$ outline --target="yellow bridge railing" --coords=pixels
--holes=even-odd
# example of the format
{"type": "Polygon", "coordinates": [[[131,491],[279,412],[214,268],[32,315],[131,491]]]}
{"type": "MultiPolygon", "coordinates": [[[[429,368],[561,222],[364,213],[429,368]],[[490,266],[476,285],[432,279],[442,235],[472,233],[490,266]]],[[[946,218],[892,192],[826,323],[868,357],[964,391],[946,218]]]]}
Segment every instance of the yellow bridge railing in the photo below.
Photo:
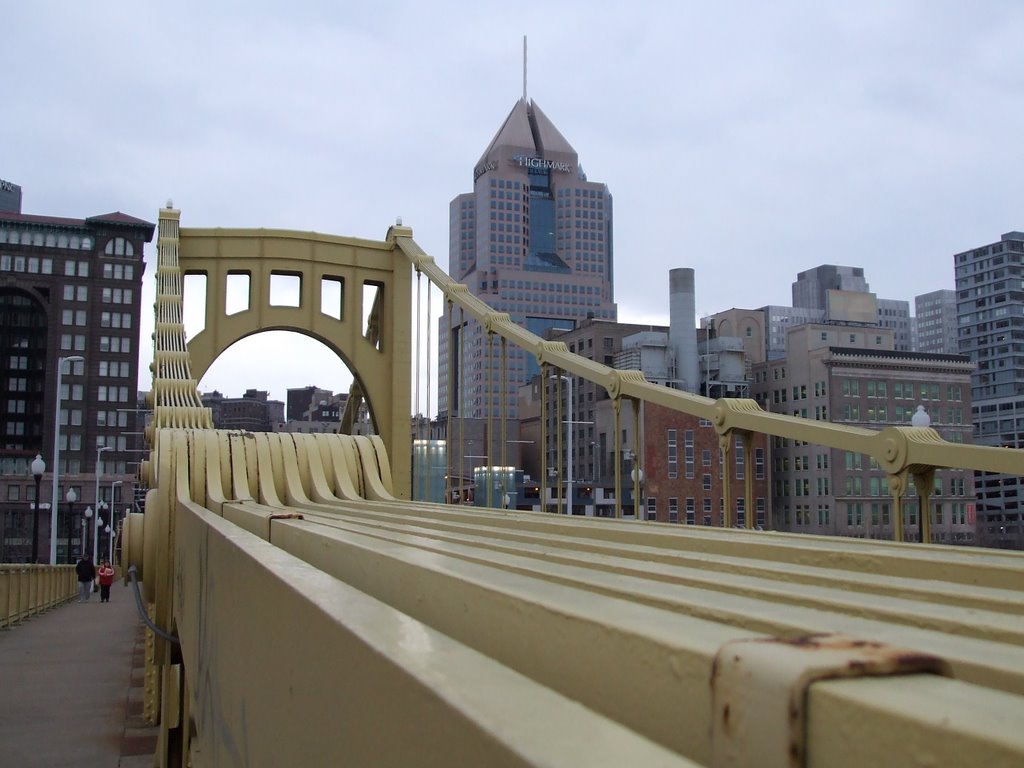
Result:
{"type": "MultiPolygon", "coordinates": [[[[483,326],[488,334],[497,336],[532,354],[541,365],[548,365],[602,386],[615,403],[617,416],[621,400],[650,403],[712,422],[719,436],[722,450],[728,452],[732,434],[744,441],[747,456],[751,455],[751,439],[755,433],[773,436],[869,455],[888,476],[893,500],[894,539],[903,541],[903,498],[908,486],[908,477],[913,477],[923,510],[929,508],[935,468],[959,468],[1019,475],[1024,474],[1024,454],[1023,450],[945,442],[934,429],[909,426],[894,426],[878,431],[764,411],[754,400],[734,398],[714,399],[648,382],[640,371],[615,369],[570,352],[564,343],[544,340],[512,322],[508,314],[493,310],[463,284],[456,283],[412,240],[409,229],[393,228],[389,235],[418,271],[443,293],[449,305],[483,326]]],[[[622,466],[620,441],[615,440],[616,499],[621,498],[619,470],[622,466]]],[[[753,510],[752,473],[747,473],[745,510],[753,510]]],[[[930,541],[930,514],[921,515],[921,541],[930,541]]],[[[729,483],[723,484],[725,514],[730,516],[729,483]]],[[[754,528],[754,514],[745,514],[745,527],[754,528]]],[[[639,504],[639,494],[634,492],[634,503],[639,504]]]]}
{"type": "MultiPolygon", "coordinates": [[[[154,399],[158,427],[152,430],[145,514],[130,515],[123,530],[123,565],[134,565],[156,630],[147,697],[161,726],[160,765],[545,765],[784,766],[1021,765],[1024,756],[1024,557],[1017,553],[586,518],[419,503],[397,498],[388,453],[379,437],[231,432],[211,429],[197,403],[180,326],[180,290],[164,257],[176,243],[177,221],[161,216],[157,304],[164,317],[154,354],[154,399]]],[[[765,432],[864,450],[892,473],[922,474],[938,465],[1009,471],[1020,452],[945,445],[926,429],[854,430],[761,413],[747,402],[715,402],[648,384],[634,372],[613,372],[510,326],[445,278],[405,233],[392,231],[394,246],[490,329],[536,352],[540,360],[604,384],[612,396],[645,399],[709,418],[721,432],[765,432]]]]}
{"type": "Polygon", "coordinates": [[[77,578],[73,566],[63,565],[0,564],[0,629],[11,626],[69,600],[77,594],[77,578]]]}

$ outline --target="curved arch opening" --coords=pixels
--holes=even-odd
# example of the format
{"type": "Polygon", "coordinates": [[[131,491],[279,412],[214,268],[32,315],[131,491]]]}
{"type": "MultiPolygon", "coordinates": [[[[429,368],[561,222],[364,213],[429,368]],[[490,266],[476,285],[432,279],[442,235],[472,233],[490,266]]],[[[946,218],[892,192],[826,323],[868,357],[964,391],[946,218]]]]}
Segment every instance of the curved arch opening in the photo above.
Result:
{"type": "MultiPolygon", "coordinates": [[[[318,339],[295,331],[271,330],[257,333],[236,342],[219,355],[200,380],[199,389],[205,403],[214,410],[214,420],[218,427],[248,429],[252,431],[279,430],[283,431],[324,432],[336,429],[354,378],[352,371],[342,357],[318,339]]],[[[364,409],[357,431],[373,432],[372,420],[364,409]]]]}

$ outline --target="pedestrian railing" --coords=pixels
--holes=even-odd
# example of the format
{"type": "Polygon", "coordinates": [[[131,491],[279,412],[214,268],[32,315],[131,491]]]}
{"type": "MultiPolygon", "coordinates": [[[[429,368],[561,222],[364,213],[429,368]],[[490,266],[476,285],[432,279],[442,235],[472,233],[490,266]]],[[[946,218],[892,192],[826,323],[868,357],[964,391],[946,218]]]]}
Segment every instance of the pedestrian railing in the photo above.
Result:
{"type": "Polygon", "coordinates": [[[0,564],[0,628],[6,628],[71,599],[77,594],[77,580],[73,565],[0,564]]]}

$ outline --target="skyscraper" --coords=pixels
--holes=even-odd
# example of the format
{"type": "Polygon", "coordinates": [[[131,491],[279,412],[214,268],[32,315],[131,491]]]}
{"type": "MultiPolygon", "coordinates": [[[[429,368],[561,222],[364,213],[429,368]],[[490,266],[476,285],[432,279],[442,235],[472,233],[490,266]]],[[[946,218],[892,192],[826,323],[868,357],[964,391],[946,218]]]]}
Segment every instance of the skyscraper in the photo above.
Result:
{"type": "MultiPolygon", "coordinates": [[[[59,417],[59,488],[61,561],[73,554],[73,539],[80,521],[66,514],[72,507],[63,503],[67,490],[74,489],[78,499],[77,514],[100,501],[118,501],[118,514],[129,503],[139,456],[138,388],[139,332],[144,244],[152,240],[155,225],[119,212],[79,219],[23,214],[18,210],[0,212],[0,428],[0,496],[5,502],[7,557],[14,561],[25,559],[30,551],[35,484],[28,468],[37,453],[45,460],[47,477],[51,475],[55,422],[59,417]],[[62,376],[59,393],[57,371],[63,360],[62,376]]],[[[39,547],[45,553],[50,525],[42,522],[39,547]]],[[[48,482],[41,487],[41,500],[49,505],[52,491],[48,482]]],[[[20,188],[7,184],[18,193],[10,198],[20,204],[20,188]]]]}
{"type": "MultiPolygon", "coordinates": [[[[605,183],[588,181],[574,149],[534,101],[519,99],[474,167],[473,191],[457,196],[450,204],[450,275],[497,310],[507,312],[514,322],[539,335],[550,329],[570,329],[586,318],[615,320],[613,253],[612,198],[605,183]]],[[[443,314],[440,322],[439,412],[465,418],[481,418],[500,412],[501,392],[510,391],[509,418],[516,417],[515,391],[539,370],[534,360],[521,350],[508,349],[504,378],[499,356],[486,353],[486,332],[473,322],[461,326],[458,314],[453,318],[443,314]]]]}
{"type": "MultiPolygon", "coordinates": [[[[954,255],[960,353],[970,357],[977,367],[972,376],[972,414],[977,444],[1024,448],[1024,232],[1015,231],[1002,235],[1000,241],[954,255]]],[[[978,496],[977,524],[979,544],[1024,550],[1024,513],[1020,500],[1024,487],[1021,477],[979,472],[975,482],[978,496]]]]}
{"type": "Polygon", "coordinates": [[[917,330],[917,346],[916,351],[934,353],[954,354],[959,352],[957,332],[956,290],[938,290],[915,297],[915,314],[917,330]]]}

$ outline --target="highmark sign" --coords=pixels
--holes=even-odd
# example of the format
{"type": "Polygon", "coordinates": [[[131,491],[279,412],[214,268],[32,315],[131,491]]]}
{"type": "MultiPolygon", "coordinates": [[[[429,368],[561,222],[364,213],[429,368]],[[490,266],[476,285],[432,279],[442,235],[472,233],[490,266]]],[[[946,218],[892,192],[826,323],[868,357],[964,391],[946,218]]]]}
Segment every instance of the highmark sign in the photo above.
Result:
{"type": "MultiPolygon", "coordinates": [[[[549,160],[541,157],[522,155],[516,155],[509,159],[511,163],[525,168],[539,170],[552,170],[567,173],[572,173],[574,169],[570,163],[566,162],[549,160]]],[[[474,182],[487,172],[494,170],[499,166],[495,160],[489,160],[474,168],[474,182]]]]}
{"type": "Polygon", "coordinates": [[[517,163],[520,167],[524,167],[532,169],[549,169],[568,173],[572,172],[572,168],[569,163],[549,160],[541,157],[537,157],[522,155],[516,155],[511,158],[512,162],[517,163]]]}

